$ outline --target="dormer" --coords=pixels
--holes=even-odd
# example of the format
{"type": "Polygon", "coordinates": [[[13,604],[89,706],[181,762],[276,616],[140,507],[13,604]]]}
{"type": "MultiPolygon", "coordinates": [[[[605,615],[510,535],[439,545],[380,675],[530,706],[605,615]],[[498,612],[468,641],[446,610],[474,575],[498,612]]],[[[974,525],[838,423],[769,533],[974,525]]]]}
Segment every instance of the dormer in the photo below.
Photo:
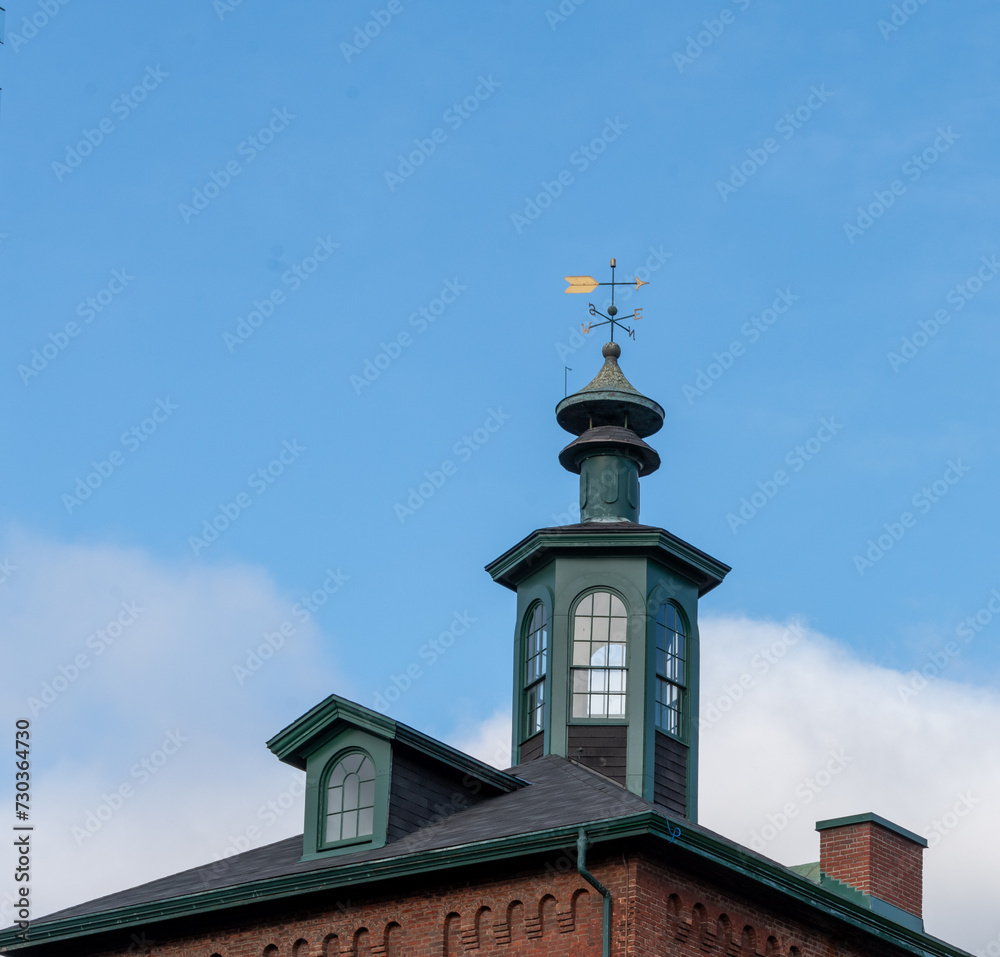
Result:
{"type": "Polygon", "coordinates": [[[314,860],[366,849],[379,848],[403,836],[489,798],[518,789],[526,783],[385,716],[333,694],[268,741],[268,748],[282,761],[306,773],[305,816],[303,838],[303,860],[314,860]]]}

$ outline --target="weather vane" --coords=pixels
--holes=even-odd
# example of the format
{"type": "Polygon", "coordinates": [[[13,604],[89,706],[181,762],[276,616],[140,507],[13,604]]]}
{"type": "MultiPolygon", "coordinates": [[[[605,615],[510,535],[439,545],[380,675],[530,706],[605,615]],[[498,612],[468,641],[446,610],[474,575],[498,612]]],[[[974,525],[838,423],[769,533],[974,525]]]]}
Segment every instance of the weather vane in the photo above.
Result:
{"type": "MultiPolygon", "coordinates": [[[[637,321],[642,318],[642,308],[636,308],[632,314],[618,318],[617,308],[614,304],[614,294],[616,285],[631,286],[632,282],[616,282],[614,278],[616,261],[613,257],[610,261],[611,273],[611,281],[602,283],[589,276],[564,276],[569,285],[564,292],[569,293],[590,293],[599,286],[611,286],[611,301],[607,315],[599,311],[593,303],[589,304],[590,316],[601,316],[606,321],[586,324],[581,323],[583,334],[589,334],[592,329],[609,323],[611,327],[611,339],[613,343],[615,326],[620,325],[630,338],[635,339],[634,329],[624,325],[624,320],[631,319],[637,321]]],[[[649,283],[635,277],[634,283],[636,290],[649,283]]]]}

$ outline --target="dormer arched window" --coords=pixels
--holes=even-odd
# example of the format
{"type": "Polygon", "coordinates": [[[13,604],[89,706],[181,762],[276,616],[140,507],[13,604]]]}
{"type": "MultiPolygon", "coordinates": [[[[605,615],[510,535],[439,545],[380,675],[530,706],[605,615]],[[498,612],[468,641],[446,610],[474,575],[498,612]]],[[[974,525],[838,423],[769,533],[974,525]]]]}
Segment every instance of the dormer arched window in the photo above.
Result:
{"type": "Polygon", "coordinates": [[[656,618],[656,670],[655,723],[657,729],[681,738],[685,730],[683,726],[684,698],[686,687],[687,636],[682,615],[675,605],[669,602],[661,605],[656,618]]]}
{"type": "Polygon", "coordinates": [[[545,714],[545,681],[547,666],[548,640],[548,624],[545,608],[542,602],[535,602],[525,616],[523,690],[524,702],[523,706],[524,724],[522,735],[525,740],[544,730],[545,714]]]}
{"type": "Polygon", "coordinates": [[[370,756],[362,750],[354,750],[334,760],[326,780],[325,815],[323,843],[328,846],[348,841],[356,841],[372,836],[374,827],[375,785],[375,766],[370,756]]]}
{"type": "Polygon", "coordinates": [[[624,602],[616,595],[608,591],[595,591],[584,596],[577,604],[573,618],[572,683],[572,718],[624,719],[626,715],[627,643],[627,612],[624,602]]]}

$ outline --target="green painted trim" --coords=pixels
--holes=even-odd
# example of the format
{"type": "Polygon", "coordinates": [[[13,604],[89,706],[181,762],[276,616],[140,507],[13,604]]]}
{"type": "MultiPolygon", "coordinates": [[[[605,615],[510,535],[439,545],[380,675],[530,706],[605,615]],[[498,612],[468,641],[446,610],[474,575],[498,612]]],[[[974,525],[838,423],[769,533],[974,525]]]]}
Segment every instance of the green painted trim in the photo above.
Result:
{"type": "Polygon", "coordinates": [[[972,957],[967,952],[893,921],[815,884],[792,870],[706,832],[686,830],[656,812],[646,811],[631,815],[582,823],[504,838],[372,861],[366,861],[310,871],[79,917],[32,924],[30,941],[19,940],[16,927],[0,931],[0,949],[10,953],[50,941],[64,940],[267,901],[278,900],[314,892],[353,889],[379,881],[451,871],[458,867],[557,851],[574,846],[581,826],[587,829],[590,845],[634,837],[651,837],[660,841],[658,849],[669,856],[680,851],[721,867],[865,933],[921,957],[972,957]]]}
{"type": "Polygon", "coordinates": [[[816,822],[815,829],[820,831],[860,823],[872,822],[905,837],[924,848],[928,847],[928,843],[925,838],[894,823],[872,812],[859,814],[816,822]]]}
{"type": "Polygon", "coordinates": [[[306,770],[309,757],[316,749],[323,747],[346,728],[356,728],[388,741],[396,740],[463,773],[468,774],[505,792],[524,786],[527,782],[497,769],[410,727],[337,695],[330,695],[297,720],[267,741],[267,747],[282,761],[300,770],[306,770]]]}
{"type": "Polygon", "coordinates": [[[602,531],[599,523],[593,523],[594,531],[566,533],[555,529],[537,530],[485,567],[495,581],[513,590],[541,566],[559,555],[579,555],[584,552],[629,555],[642,555],[658,561],[670,570],[690,579],[698,587],[699,597],[719,585],[731,568],[663,529],[637,525],[635,530],[602,531]]]}

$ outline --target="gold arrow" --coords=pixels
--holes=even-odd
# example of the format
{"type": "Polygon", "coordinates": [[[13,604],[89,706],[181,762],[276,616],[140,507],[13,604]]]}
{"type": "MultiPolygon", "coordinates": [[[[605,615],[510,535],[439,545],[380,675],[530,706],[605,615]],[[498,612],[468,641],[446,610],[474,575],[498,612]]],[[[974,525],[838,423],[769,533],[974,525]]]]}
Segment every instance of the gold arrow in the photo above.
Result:
{"type": "Polygon", "coordinates": [[[649,284],[648,281],[642,281],[637,278],[639,277],[636,277],[636,290],[638,290],[642,285],[649,284]]]}
{"type": "Polygon", "coordinates": [[[569,293],[589,293],[598,287],[598,281],[589,276],[566,276],[565,279],[570,285],[564,292],[569,293]]]}

